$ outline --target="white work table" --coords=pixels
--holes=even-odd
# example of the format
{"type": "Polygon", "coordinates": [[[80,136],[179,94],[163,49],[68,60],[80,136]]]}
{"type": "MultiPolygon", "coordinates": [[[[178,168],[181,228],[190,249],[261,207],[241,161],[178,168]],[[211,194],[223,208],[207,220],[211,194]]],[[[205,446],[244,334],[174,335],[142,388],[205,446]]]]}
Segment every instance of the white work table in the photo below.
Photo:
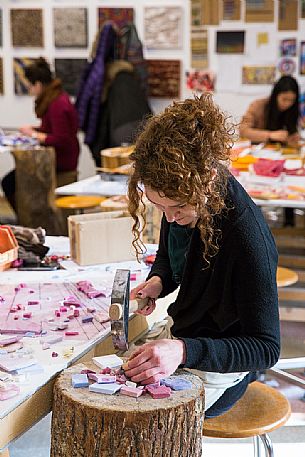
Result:
{"type": "MultiPolygon", "coordinates": [[[[0,456],[9,455],[6,449],[12,441],[26,431],[51,410],[53,395],[53,385],[57,375],[65,368],[77,362],[91,360],[93,356],[109,354],[114,352],[110,331],[101,332],[88,341],[72,340],[66,340],[55,344],[47,351],[43,351],[40,342],[40,338],[23,337],[23,347],[32,351],[33,356],[43,368],[43,372],[35,373],[28,375],[28,382],[20,383],[20,394],[10,399],[0,402],[0,456]],[[63,349],[74,346],[73,354],[66,359],[63,355],[63,349]],[[51,351],[56,351],[59,356],[55,358],[51,357],[51,351]]],[[[112,284],[116,268],[127,268],[138,273],[137,281],[141,281],[147,276],[148,268],[142,264],[133,261],[114,264],[96,265],[88,267],[83,267],[76,265],[67,265],[69,270],[62,270],[39,272],[28,271],[24,272],[11,269],[0,273],[0,292],[1,285],[44,282],[76,282],[80,280],[90,280],[97,289],[100,284],[112,284]]],[[[165,299],[159,300],[156,310],[148,318],[134,314],[130,316],[129,327],[129,341],[136,340],[151,324],[165,317],[167,307],[172,297],[165,299]]],[[[60,254],[67,253],[68,245],[68,239],[64,237],[47,237],[45,245],[50,246],[56,241],[57,249],[52,248],[48,254],[56,253],[60,254]]],[[[135,286],[136,282],[132,282],[131,287],[135,286]]]]}
{"type": "Polygon", "coordinates": [[[85,179],[65,186],[59,187],[55,190],[56,195],[87,195],[110,196],[125,195],[127,191],[127,178],[123,181],[107,181],[102,179],[100,175],[96,175],[85,179]]]}

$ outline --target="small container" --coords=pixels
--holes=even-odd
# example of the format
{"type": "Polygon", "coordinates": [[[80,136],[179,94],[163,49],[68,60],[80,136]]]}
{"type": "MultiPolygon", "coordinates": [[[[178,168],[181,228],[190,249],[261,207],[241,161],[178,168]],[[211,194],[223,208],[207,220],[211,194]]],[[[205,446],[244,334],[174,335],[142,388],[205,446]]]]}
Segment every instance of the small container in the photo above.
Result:
{"type": "Polygon", "coordinates": [[[18,244],[14,235],[10,227],[9,226],[1,225],[0,228],[0,271],[10,268],[12,262],[18,258],[18,244]]]}

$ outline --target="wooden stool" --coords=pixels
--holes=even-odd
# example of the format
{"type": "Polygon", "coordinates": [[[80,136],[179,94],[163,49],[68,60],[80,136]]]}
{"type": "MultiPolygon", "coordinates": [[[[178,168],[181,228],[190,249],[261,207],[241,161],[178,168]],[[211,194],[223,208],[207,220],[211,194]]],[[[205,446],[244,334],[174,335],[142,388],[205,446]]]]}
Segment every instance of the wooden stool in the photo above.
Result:
{"type": "Polygon", "coordinates": [[[229,411],[218,417],[205,420],[203,426],[203,435],[208,437],[227,438],[240,438],[253,437],[254,443],[254,455],[260,457],[259,444],[259,438],[263,442],[265,450],[266,456],[270,457],[274,456],[272,443],[270,438],[267,433],[280,427],[285,424],[289,417],[291,412],[290,405],[287,399],[281,393],[270,387],[259,382],[253,382],[248,386],[244,395],[229,411]]]}
{"type": "Polygon", "coordinates": [[[288,268],[280,267],[278,267],[277,270],[276,279],[278,288],[279,287],[285,287],[294,284],[298,281],[298,274],[294,271],[288,268]]]}
{"type": "Polygon", "coordinates": [[[101,202],[105,200],[105,197],[94,196],[90,195],[76,195],[72,196],[67,196],[56,199],[55,203],[57,208],[75,210],[76,214],[83,213],[85,209],[97,207],[101,204],[101,202]]]}

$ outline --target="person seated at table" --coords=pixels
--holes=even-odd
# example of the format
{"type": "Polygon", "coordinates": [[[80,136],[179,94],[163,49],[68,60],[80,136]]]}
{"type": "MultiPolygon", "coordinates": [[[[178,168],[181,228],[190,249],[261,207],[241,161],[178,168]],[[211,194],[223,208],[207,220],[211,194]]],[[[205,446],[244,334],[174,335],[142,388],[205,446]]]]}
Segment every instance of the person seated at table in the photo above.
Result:
{"type": "Polygon", "coordinates": [[[138,255],[142,252],[141,236],[145,214],[142,202],[144,196],[163,213],[157,255],[147,280],[133,289],[129,298],[139,296],[156,298],[166,296],[180,286],[178,296],[168,309],[168,325],[161,332],[160,339],[151,341],[135,349],[127,363],[126,374],[133,381],[145,384],[152,383],[172,374],[179,367],[190,369],[205,380],[206,417],[219,415],[230,408],[244,393],[249,382],[255,379],[255,372],[273,366],[278,360],[280,349],[279,320],[276,278],[277,252],[273,238],[261,212],[225,165],[229,160],[233,131],[224,114],[214,103],[210,93],[174,104],[163,112],[150,118],[136,141],[134,152],[130,156],[133,165],[128,188],[129,210],[133,219],[134,246],[138,255]]]}
{"type": "MultiPolygon", "coordinates": [[[[37,118],[41,119],[41,123],[39,127],[34,127],[27,125],[20,128],[21,133],[27,136],[34,138],[43,146],[50,146],[55,149],[56,157],[56,163],[57,185],[60,186],[71,183],[77,180],[77,168],[79,153],[79,144],[77,136],[78,128],[78,114],[68,95],[63,89],[61,80],[57,78],[53,74],[47,61],[41,57],[32,64],[25,68],[25,76],[29,83],[29,94],[35,97],[35,111],[37,118]]],[[[2,187],[6,197],[15,210],[15,171],[13,170],[4,177],[2,181],[2,187]]]]}
{"type": "Polygon", "coordinates": [[[266,142],[279,142],[294,147],[298,146],[298,142],[300,138],[298,133],[299,111],[299,87],[296,79],[290,76],[282,76],[275,84],[272,90],[270,97],[256,100],[251,103],[247,111],[242,118],[239,128],[240,136],[247,138],[255,143],[266,142]]]}

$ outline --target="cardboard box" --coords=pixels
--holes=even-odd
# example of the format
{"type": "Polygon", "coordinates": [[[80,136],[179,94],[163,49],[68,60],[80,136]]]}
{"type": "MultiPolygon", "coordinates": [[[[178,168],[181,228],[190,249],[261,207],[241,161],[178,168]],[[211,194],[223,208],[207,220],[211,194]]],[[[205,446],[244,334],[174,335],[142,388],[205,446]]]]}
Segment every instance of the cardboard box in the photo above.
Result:
{"type": "Polygon", "coordinates": [[[132,243],[133,238],[132,231],[133,219],[122,211],[114,211],[112,212],[104,212],[79,215],[68,217],[68,227],[70,242],[70,249],[72,259],[81,265],[92,265],[100,263],[105,263],[132,260],[136,259],[132,243]]]}

